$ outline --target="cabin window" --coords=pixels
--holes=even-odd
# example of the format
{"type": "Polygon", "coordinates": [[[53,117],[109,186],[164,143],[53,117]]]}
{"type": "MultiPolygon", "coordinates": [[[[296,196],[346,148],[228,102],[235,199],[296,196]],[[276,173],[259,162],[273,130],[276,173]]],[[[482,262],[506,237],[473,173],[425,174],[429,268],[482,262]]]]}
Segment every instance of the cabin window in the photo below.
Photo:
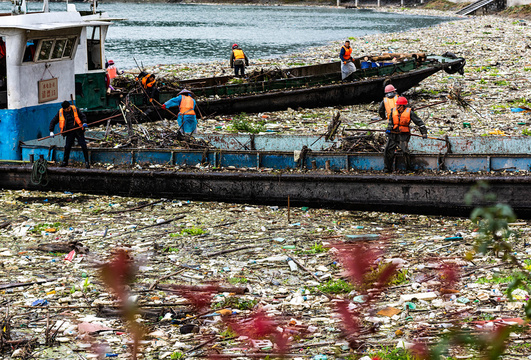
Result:
{"type": "Polygon", "coordinates": [[[49,60],[52,49],[53,48],[54,40],[43,40],[42,42],[41,40],[41,45],[39,50],[38,52],[37,61],[42,61],[49,60]]]}
{"type": "MultiPolygon", "coordinates": [[[[77,37],[70,37],[66,38],[44,39],[37,42],[37,55],[32,61],[42,61],[59,60],[67,58],[72,58],[77,40],[77,37]]],[[[23,61],[31,61],[31,50],[29,50],[27,45],[24,59],[29,59],[23,61]]]]}
{"type": "Polygon", "coordinates": [[[87,43],[88,65],[88,70],[102,69],[103,67],[101,43],[101,26],[95,26],[93,27],[87,27],[87,43]]]}
{"type": "Polygon", "coordinates": [[[72,57],[73,52],[75,44],[76,44],[76,37],[71,37],[66,40],[66,42],[64,50],[63,57],[68,57],[68,58],[72,57]]]}
{"type": "Polygon", "coordinates": [[[36,49],[36,45],[38,44],[38,40],[34,40],[28,39],[30,40],[27,40],[24,54],[23,58],[23,62],[33,62],[34,60],[36,49]]]}
{"type": "Polygon", "coordinates": [[[55,43],[52,54],[52,59],[58,59],[63,57],[63,54],[66,42],[66,39],[57,39],[55,42],[55,43]]]}

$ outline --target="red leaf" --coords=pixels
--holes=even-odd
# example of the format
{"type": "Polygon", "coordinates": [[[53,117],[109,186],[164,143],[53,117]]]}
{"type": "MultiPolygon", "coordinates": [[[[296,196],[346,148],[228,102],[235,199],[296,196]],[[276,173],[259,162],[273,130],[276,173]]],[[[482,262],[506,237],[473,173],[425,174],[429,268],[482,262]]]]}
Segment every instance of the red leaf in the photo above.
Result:
{"type": "Polygon", "coordinates": [[[351,312],[348,308],[349,302],[346,300],[342,300],[344,301],[337,302],[336,306],[339,314],[341,318],[345,332],[350,335],[357,335],[359,331],[360,326],[359,321],[359,314],[355,311],[351,312]]]}

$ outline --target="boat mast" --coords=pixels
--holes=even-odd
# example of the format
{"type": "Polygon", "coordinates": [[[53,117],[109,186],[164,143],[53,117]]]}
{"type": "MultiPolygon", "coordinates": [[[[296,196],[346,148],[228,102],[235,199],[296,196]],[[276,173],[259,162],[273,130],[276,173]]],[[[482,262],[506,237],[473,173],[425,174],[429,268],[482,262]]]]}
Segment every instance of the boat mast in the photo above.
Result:
{"type": "MultiPolygon", "coordinates": [[[[47,12],[49,12],[49,1],[47,0],[43,0],[43,9],[42,11],[46,13],[47,12]]],[[[67,2],[67,7],[68,5],[68,0],[67,2]]]]}
{"type": "Polygon", "coordinates": [[[98,4],[97,0],[93,0],[91,5],[90,6],[92,9],[93,14],[96,14],[96,9],[98,4]]]}

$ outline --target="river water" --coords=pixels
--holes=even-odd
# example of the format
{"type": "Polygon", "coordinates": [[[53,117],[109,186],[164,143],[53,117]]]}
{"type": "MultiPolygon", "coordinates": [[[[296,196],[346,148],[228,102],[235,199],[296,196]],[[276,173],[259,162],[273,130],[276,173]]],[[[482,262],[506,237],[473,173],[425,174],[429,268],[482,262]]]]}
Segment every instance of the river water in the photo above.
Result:
{"type": "MultiPolygon", "coordinates": [[[[390,13],[383,13],[365,10],[326,7],[217,5],[160,3],[107,3],[98,5],[98,10],[107,11],[111,17],[126,18],[127,20],[117,22],[110,28],[106,43],[107,59],[113,59],[120,68],[135,68],[134,59],[145,66],[149,65],[228,60],[232,43],[238,43],[251,59],[270,58],[298,52],[307,47],[323,45],[330,41],[379,33],[403,31],[410,29],[431,26],[452,19],[441,17],[418,16],[390,13]]],[[[51,3],[51,9],[62,10],[66,7],[64,3],[51,3]]],[[[89,3],[76,3],[77,10],[89,10],[89,3]]],[[[10,9],[10,2],[1,2],[0,9],[10,9]]],[[[40,4],[30,3],[34,10],[42,8],[40,4]]]]}

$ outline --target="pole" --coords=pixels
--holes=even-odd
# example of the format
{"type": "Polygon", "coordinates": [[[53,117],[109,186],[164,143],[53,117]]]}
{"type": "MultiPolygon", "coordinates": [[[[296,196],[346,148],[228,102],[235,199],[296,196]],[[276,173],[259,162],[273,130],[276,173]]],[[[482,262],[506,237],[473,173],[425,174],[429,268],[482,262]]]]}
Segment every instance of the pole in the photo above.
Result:
{"type": "MultiPolygon", "coordinates": [[[[425,108],[437,105],[448,102],[448,100],[445,100],[437,102],[434,103],[421,106],[414,108],[411,109],[414,111],[419,110],[425,108]]],[[[372,121],[367,124],[371,124],[386,120],[388,119],[378,119],[373,121],[372,121]]]]}
{"type": "MultiPolygon", "coordinates": [[[[175,114],[168,109],[166,108],[165,110],[169,113],[176,118],[179,116],[175,114]]],[[[162,106],[162,104],[156,100],[154,98],[153,101],[154,102],[160,106],[161,108],[162,106]]]]}
{"type": "MultiPolygon", "coordinates": [[[[90,124],[91,126],[95,124],[103,122],[117,117],[122,116],[122,114],[118,114],[104,119],[99,120],[90,124]]],[[[75,127],[75,128],[63,131],[54,135],[54,136],[59,135],[60,135],[76,130],[83,129],[80,127],[75,127]]],[[[53,137],[51,136],[47,136],[42,138],[36,139],[39,141],[53,137]]]]}

